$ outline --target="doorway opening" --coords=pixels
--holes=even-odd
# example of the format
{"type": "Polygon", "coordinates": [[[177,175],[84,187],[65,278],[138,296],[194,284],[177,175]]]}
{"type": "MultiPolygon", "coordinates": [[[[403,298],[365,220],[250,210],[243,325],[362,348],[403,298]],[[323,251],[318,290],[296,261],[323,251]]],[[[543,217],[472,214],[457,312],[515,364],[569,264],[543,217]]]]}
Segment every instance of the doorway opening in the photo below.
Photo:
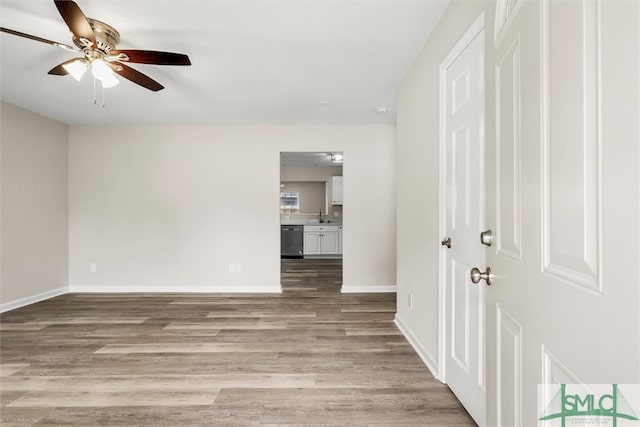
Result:
{"type": "Polygon", "coordinates": [[[279,195],[281,250],[281,284],[283,291],[340,291],[342,283],[342,264],[343,251],[342,247],[343,225],[343,170],[344,158],[342,152],[280,152],[280,188],[279,195]]]}

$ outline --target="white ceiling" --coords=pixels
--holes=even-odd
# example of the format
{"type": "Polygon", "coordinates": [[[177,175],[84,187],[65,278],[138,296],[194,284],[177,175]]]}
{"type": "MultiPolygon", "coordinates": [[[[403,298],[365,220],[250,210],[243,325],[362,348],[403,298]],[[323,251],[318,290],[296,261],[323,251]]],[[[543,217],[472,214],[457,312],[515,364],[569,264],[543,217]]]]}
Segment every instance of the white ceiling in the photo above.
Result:
{"type": "MultiPolygon", "coordinates": [[[[69,124],[368,124],[395,123],[395,94],[399,83],[446,7],[448,0],[97,0],[76,0],[86,16],[108,23],[121,33],[119,48],[171,51],[188,54],[193,65],[189,67],[132,65],[167,87],[155,93],[122,79],[119,85],[106,91],[106,108],[101,107],[102,90],[98,91],[98,105],[93,105],[93,80],[88,72],[79,84],[70,76],[51,76],[46,73],[56,65],[73,57],[73,53],[31,40],[0,33],[0,97],[4,101],[69,124]],[[388,107],[388,114],[376,114],[377,107],[388,107]]],[[[71,45],[71,37],[52,0],[0,0],[0,26],[71,45]]]]}

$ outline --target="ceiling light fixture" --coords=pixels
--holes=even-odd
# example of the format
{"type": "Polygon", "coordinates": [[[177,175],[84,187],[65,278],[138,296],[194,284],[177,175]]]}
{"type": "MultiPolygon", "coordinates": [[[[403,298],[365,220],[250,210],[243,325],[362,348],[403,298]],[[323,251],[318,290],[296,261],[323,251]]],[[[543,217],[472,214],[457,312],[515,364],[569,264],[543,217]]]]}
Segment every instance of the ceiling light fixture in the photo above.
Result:
{"type": "Polygon", "coordinates": [[[75,80],[80,81],[82,77],[88,69],[89,62],[85,59],[78,59],[68,64],[64,64],[63,67],[75,80]]]}
{"type": "Polygon", "coordinates": [[[92,62],[92,73],[95,78],[101,81],[104,80],[108,80],[113,77],[113,73],[111,69],[103,60],[97,59],[92,62]]]}
{"type": "Polygon", "coordinates": [[[73,35],[73,42],[80,49],[84,57],[63,65],[63,68],[79,81],[90,67],[93,78],[99,80],[103,89],[113,87],[119,84],[119,80],[114,76],[114,71],[120,72],[122,68],[115,60],[128,60],[128,57],[123,57],[121,52],[117,56],[110,54],[115,48],[120,39],[119,33],[112,27],[102,22],[87,17],[86,21],[92,31],[96,41],[94,42],[84,37],[73,35]]]}
{"type": "Polygon", "coordinates": [[[91,68],[92,75],[94,78],[94,104],[96,103],[95,88],[95,80],[100,80],[103,90],[103,100],[102,104],[104,108],[104,89],[113,87],[119,84],[119,80],[114,77],[113,66],[108,63],[98,55],[94,54],[85,54],[85,58],[79,58],[68,63],[63,64],[62,68],[72,76],[75,80],[80,81],[88,69],[91,68]]]}
{"type": "Polygon", "coordinates": [[[116,86],[118,83],[119,85],[119,80],[117,79],[112,75],[111,76],[106,78],[102,79],[102,84],[103,88],[110,88],[116,86]]]}
{"type": "Polygon", "coordinates": [[[99,59],[95,59],[92,63],[92,75],[97,79],[101,81],[103,87],[106,88],[112,87],[118,84],[119,82],[115,77],[112,68],[108,65],[103,60],[99,59]]]}

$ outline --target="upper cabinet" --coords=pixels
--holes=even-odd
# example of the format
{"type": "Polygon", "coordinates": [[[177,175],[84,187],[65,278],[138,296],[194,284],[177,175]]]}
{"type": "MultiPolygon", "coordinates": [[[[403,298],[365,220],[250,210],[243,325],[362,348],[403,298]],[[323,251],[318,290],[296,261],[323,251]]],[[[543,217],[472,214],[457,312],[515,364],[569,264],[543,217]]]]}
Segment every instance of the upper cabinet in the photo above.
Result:
{"type": "Polygon", "coordinates": [[[332,176],[332,205],[343,205],[343,176],[332,176]]]}

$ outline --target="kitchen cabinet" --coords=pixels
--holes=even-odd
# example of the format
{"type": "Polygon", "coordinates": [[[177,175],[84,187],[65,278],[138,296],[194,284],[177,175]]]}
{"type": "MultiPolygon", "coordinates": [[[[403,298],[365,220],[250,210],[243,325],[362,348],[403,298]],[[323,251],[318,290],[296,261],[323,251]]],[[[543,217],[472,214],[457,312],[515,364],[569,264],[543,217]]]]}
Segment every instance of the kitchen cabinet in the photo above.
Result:
{"type": "Polygon", "coordinates": [[[320,236],[320,232],[312,232],[304,231],[303,249],[303,253],[306,257],[306,255],[316,255],[321,253],[320,236]]]}
{"type": "Polygon", "coordinates": [[[343,205],[343,176],[332,176],[332,205],[343,205]]]}
{"type": "Polygon", "coordinates": [[[324,226],[319,225],[315,226],[304,226],[304,247],[303,251],[305,256],[310,255],[335,255],[340,253],[340,246],[339,237],[340,233],[339,226],[332,226],[328,225],[324,226]]]}
{"type": "Polygon", "coordinates": [[[338,235],[338,230],[334,231],[326,231],[322,232],[321,237],[321,254],[339,254],[338,235]]]}

